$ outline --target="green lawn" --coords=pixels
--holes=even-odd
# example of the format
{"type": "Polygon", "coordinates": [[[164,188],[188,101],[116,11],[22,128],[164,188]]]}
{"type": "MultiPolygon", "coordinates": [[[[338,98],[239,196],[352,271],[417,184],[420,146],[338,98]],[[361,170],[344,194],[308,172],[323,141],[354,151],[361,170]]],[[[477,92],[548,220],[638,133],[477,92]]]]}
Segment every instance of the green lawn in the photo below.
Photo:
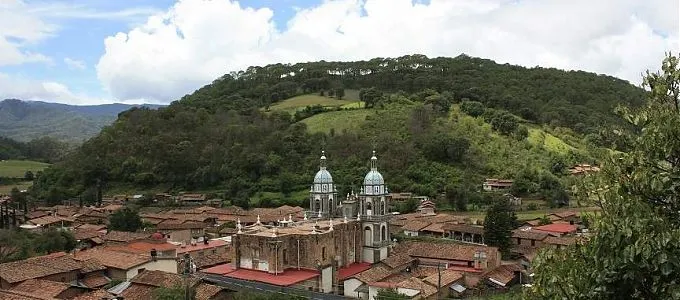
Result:
{"type": "Polygon", "coordinates": [[[22,181],[22,182],[11,184],[4,185],[0,184],[0,195],[7,195],[11,193],[12,188],[16,187],[20,190],[25,190],[29,188],[32,184],[32,182],[30,181],[22,181]]]}
{"type": "Polygon", "coordinates": [[[0,177],[19,178],[23,178],[26,172],[30,170],[34,173],[41,171],[49,166],[50,164],[33,161],[11,160],[0,161],[0,177]]]}
{"type": "Polygon", "coordinates": [[[528,140],[532,145],[541,146],[545,149],[549,151],[561,154],[567,154],[571,151],[577,149],[551,134],[546,132],[541,129],[534,128],[530,128],[528,140]]]}
{"type": "Polygon", "coordinates": [[[366,117],[374,113],[372,110],[364,109],[359,110],[354,110],[334,111],[318,114],[300,121],[306,124],[309,132],[315,133],[318,132],[322,132],[329,133],[332,127],[337,133],[341,133],[344,130],[353,131],[357,130],[361,124],[365,121],[366,117]]]}
{"type": "Polygon", "coordinates": [[[307,106],[320,105],[326,107],[334,107],[348,105],[358,102],[357,101],[347,100],[339,100],[334,98],[310,94],[308,95],[304,95],[298,96],[279,102],[269,108],[272,111],[285,111],[293,113],[297,110],[305,108],[307,106]]]}

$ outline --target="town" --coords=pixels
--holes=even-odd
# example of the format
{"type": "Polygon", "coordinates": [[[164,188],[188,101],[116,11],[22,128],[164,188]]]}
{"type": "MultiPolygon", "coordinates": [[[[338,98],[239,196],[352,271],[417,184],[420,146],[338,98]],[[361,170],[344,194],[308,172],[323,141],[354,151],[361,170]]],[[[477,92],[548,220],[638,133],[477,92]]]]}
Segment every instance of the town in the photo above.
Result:
{"type": "MultiPolygon", "coordinates": [[[[0,215],[3,226],[37,232],[59,229],[71,232],[77,243],[73,250],[0,264],[0,295],[25,299],[152,299],[154,290],[174,285],[194,291],[197,299],[229,299],[233,293],[245,290],[257,290],[267,293],[281,293],[319,299],[359,298],[373,300],[383,289],[391,289],[410,299],[439,299],[489,295],[532,285],[532,262],[538,250],[547,247],[558,248],[573,244],[589,234],[579,212],[567,209],[523,222],[511,231],[511,245],[505,258],[497,247],[486,245],[484,221],[450,213],[438,213],[432,200],[407,193],[388,193],[389,180],[384,179],[378,168],[378,159],[374,151],[360,191],[339,196],[323,152],[319,162],[319,171],[310,177],[309,208],[286,206],[245,210],[235,206],[223,207],[202,194],[156,195],[154,201],[175,206],[158,212],[142,212],[139,217],[147,226],[136,232],[109,230],[109,217],[142,197],[121,195],[104,198],[101,207],[70,205],[33,208],[25,214],[7,205],[12,199],[5,196],[0,215]],[[412,198],[419,202],[416,212],[404,214],[390,212],[395,203],[412,198]]],[[[509,187],[507,180],[489,179],[479,186],[489,192],[502,192],[509,187]]],[[[598,168],[579,165],[572,169],[571,174],[593,172],[598,168]]],[[[513,197],[507,200],[517,206],[519,200],[513,197]]]]}

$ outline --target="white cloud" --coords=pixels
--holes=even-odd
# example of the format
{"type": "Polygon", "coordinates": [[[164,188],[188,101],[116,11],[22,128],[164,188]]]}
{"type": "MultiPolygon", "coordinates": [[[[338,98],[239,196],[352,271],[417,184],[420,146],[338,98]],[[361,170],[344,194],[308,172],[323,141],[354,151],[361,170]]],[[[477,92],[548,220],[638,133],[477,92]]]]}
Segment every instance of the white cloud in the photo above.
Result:
{"type": "Polygon", "coordinates": [[[109,101],[102,99],[96,99],[74,93],[65,85],[57,82],[49,81],[37,81],[25,78],[0,73],[0,99],[5,99],[14,98],[24,100],[41,100],[51,102],[71,104],[80,104],[105,103],[109,101]]]}
{"type": "Polygon", "coordinates": [[[158,12],[157,10],[148,8],[132,8],[115,11],[101,11],[82,5],[59,1],[29,2],[22,0],[0,0],[0,48],[0,66],[13,65],[18,65],[37,62],[50,63],[51,59],[46,55],[26,50],[32,46],[47,38],[56,36],[59,30],[58,21],[65,19],[92,19],[126,21],[131,22],[158,12]]]}
{"type": "Polygon", "coordinates": [[[74,70],[82,70],[86,69],[86,65],[84,61],[79,60],[66,57],[66,58],[63,59],[64,63],[71,69],[74,70]]]}
{"type": "Polygon", "coordinates": [[[181,0],[166,12],[150,17],[144,25],[105,39],[106,51],[97,65],[98,77],[116,98],[150,98],[165,101],[176,99],[230,71],[276,62],[296,62],[318,60],[351,60],[419,53],[431,56],[456,56],[462,53],[525,66],[552,66],[567,69],[578,69],[609,74],[638,83],[644,69],[657,69],[665,51],[678,51],[678,1],[660,0],[643,1],[635,0],[519,0],[431,0],[429,4],[415,4],[410,0],[328,0],[316,7],[298,10],[284,31],[278,31],[272,21],[273,12],[267,8],[255,10],[227,0],[181,0]]]}

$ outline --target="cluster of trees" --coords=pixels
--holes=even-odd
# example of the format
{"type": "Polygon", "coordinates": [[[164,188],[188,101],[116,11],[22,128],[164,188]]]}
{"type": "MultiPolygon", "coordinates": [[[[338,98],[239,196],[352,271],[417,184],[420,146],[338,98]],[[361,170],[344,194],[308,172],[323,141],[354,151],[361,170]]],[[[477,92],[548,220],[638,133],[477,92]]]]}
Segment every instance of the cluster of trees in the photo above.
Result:
{"type": "Polygon", "coordinates": [[[49,137],[38,138],[25,143],[4,137],[0,137],[0,160],[17,159],[23,159],[39,161],[52,163],[58,161],[66,154],[69,149],[69,145],[49,137]]]}
{"type": "Polygon", "coordinates": [[[47,254],[60,251],[72,251],[76,246],[76,240],[72,233],[66,231],[51,229],[45,231],[41,233],[34,233],[23,230],[0,229],[0,263],[25,259],[33,256],[47,254]]]}
{"type": "Polygon", "coordinates": [[[589,199],[596,199],[602,210],[599,216],[590,221],[595,233],[586,240],[562,250],[545,251],[536,258],[534,285],[527,298],[536,299],[680,299],[680,283],[677,279],[677,272],[680,268],[680,229],[680,199],[677,188],[680,176],[680,139],[677,133],[680,126],[680,61],[678,57],[669,55],[664,61],[660,73],[647,73],[644,82],[650,91],[647,106],[639,109],[624,108],[619,111],[632,127],[631,131],[619,132],[627,140],[629,152],[612,154],[599,175],[583,183],[583,197],[589,199]]]}
{"type": "MultiPolygon", "coordinates": [[[[342,194],[358,190],[362,176],[366,171],[371,150],[378,151],[381,171],[387,176],[392,191],[408,191],[437,198],[452,183],[460,195],[472,194],[472,199],[481,198],[478,188],[485,176],[512,178],[529,163],[539,170],[549,168],[548,151],[528,145],[526,139],[516,138],[520,120],[503,109],[520,112],[513,108],[521,103],[537,114],[531,121],[544,122],[542,114],[554,109],[580,111],[587,107],[587,114],[575,116],[563,125],[570,126],[576,123],[591,124],[590,119],[617,122],[608,111],[615,102],[611,94],[621,95],[625,102],[634,105],[642,91],[620,80],[581,72],[567,72],[550,69],[532,69],[496,64],[491,61],[467,57],[428,59],[419,55],[393,59],[378,59],[367,62],[336,63],[320,62],[306,64],[253,67],[243,72],[228,74],[164,109],[156,110],[135,108],[120,114],[118,120],[84,144],[64,162],[45,171],[34,183],[33,196],[50,203],[120,185],[137,189],[173,191],[190,190],[221,190],[225,199],[247,207],[249,197],[259,192],[281,193],[285,197],[308,188],[310,177],[316,169],[320,150],[325,149],[329,156],[329,165],[342,194]],[[300,93],[326,91],[337,87],[355,88],[372,112],[356,131],[334,132],[332,137],[323,133],[308,133],[304,124],[286,112],[261,112],[261,107],[300,93]],[[449,110],[456,102],[461,102],[461,111],[449,110]],[[580,100],[564,97],[566,95],[578,96],[580,100]]],[[[464,208],[466,203],[458,203],[456,207],[464,208]]]]}

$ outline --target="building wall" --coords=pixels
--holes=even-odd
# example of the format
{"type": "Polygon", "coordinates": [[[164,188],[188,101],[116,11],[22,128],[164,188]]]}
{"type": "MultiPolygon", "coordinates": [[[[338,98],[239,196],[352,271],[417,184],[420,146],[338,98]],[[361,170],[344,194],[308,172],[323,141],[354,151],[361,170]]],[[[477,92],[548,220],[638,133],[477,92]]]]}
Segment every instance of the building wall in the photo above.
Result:
{"type": "Polygon", "coordinates": [[[284,235],[277,237],[241,234],[234,236],[234,245],[237,261],[235,265],[248,269],[248,260],[253,261],[258,260],[267,262],[269,271],[273,273],[276,270],[283,270],[287,268],[297,268],[299,262],[299,268],[318,269],[318,267],[332,266],[341,267],[346,266],[354,262],[360,261],[361,255],[358,255],[363,244],[360,234],[360,227],[357,221],[346,223],[334,224],[334,230],[323,234],[289,235],[284,235]]]}
{"type": "Polygon", "coordinates": [[[344,293],[343,291],[344,296],[349,297],[359,297],[359,293],[353,291],[357,288],[363,283],[359,280],[355,278],[350,278],[344,281],[343,282],[343,287],[344,293]]]}
{"type": "Polygon", "coordinates": [[[177,264],[176,260],[172,259],[159,259],[153,263],[153,261],[137,266],[125,271],[125,278],[115,278],[118,279],[130,279],[132,278],[141,272],[145,270],[154,270],[177,274],[177,264]]]}
{"type": "Polygon", "coordinates": [[[542,241],[527,239],[516,238],[512,238],[512,243],[518,245],[530,247],[540,247],[544,244],[543,243],[542,241]],[[534,241],[533,245],[532,242],[532,241],[534,241]]]}

